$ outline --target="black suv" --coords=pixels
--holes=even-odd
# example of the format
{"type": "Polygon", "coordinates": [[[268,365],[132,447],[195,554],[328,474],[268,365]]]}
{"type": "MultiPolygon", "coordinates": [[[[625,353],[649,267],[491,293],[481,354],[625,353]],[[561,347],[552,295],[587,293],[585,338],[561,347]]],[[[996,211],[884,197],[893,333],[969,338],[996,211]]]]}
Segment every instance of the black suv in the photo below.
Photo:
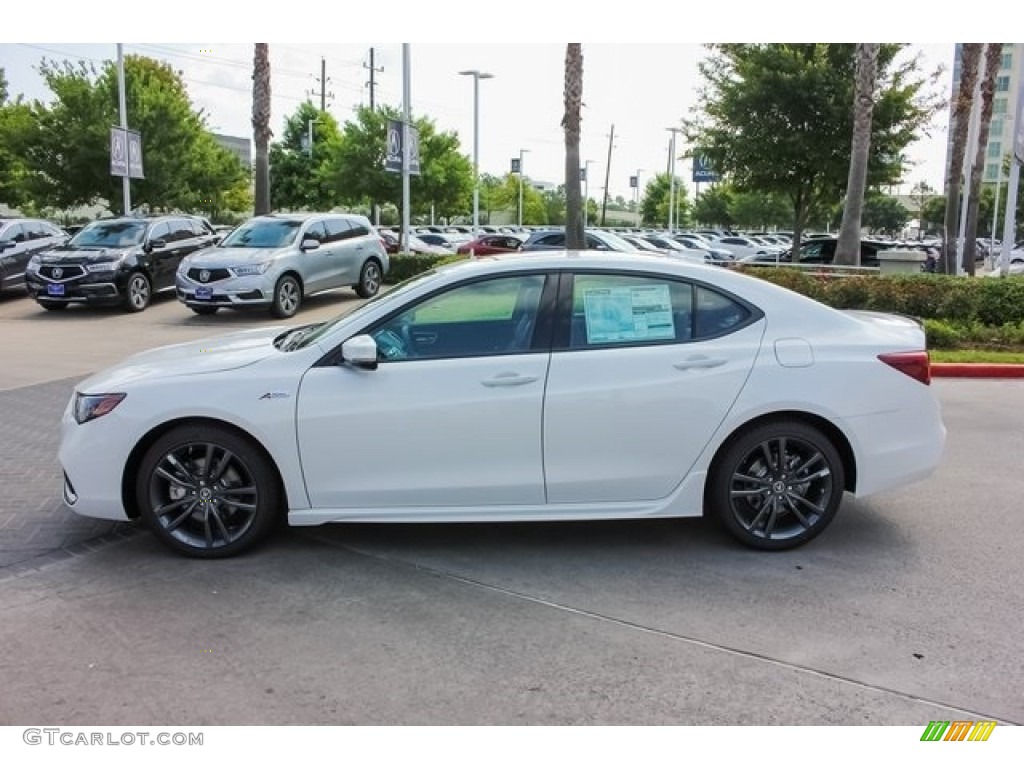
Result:
{"type": "MultiPolygon", "coordinates": [[[[827,236],[813,239],[803,243],[800,249],[800,263],[809,264],[833,264],[838,238],[833,236],[827,236]]],[[[879,267],[878,251],[893,249],[896,246],[863,238],[860,242],[861,255],[860,266],[867,267],[879,267]]]]}
{"type": "Polygon", "coordinates": [[[26,270],[26,281],[29,292],[45,309],[65,309],[69,303],[120,304],[133,313],[147,308],[154,292],[174,287],[176,270],[181,259],[203,248],[214,245],[219,239],[208,222],[200,217],[176,214],[148,217],[126,217],[94,221],[77,233],[66,245],[48,250],[32,258],[26,270]]]}
{"type": "Polygon", "coordinates": [[[67,242],[69,238],[67,234],[52,223],[38,219],[20,218],[0,218],[0,289],[23,285],[26,266],[33,255],[67,242]]]}

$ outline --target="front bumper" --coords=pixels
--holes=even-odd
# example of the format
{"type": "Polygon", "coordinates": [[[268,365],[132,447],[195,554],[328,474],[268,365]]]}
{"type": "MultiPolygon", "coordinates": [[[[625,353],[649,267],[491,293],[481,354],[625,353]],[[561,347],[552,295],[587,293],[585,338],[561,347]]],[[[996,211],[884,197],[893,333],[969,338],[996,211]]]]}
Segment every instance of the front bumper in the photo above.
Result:
{"type": "Polygon", "coordinates": [[[116,273],[107,272],[103,273],[89,273],[72,279],[59,281],[49,280],[33,273],[26,273],[25,281],[29,294],[40,303],[57,302],[108,304],[117,303],[124,299],[123,276],[116,273]]]}
{"type": "Polygon", "coordinates": [[[213,306],[218,307],[234,307],[238,308],[250,306],[257,307],[270,306],[273,294],[273,284],[268,284],[265,275],[238,277],[231,277],[204,284],[193,280],[180,272],[176,277],[176,294],[179,301],[191,307],[213,306]]]}

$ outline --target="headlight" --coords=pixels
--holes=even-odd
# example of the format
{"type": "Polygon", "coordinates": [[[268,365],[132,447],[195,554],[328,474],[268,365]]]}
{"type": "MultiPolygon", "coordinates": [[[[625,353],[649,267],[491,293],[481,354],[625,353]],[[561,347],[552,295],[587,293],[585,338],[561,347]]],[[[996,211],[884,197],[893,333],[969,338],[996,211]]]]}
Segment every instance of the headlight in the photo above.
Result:
{"type": "Polygon", "coordinates": [[[89,395],[76,392],[74,406],[74,417],[77,423],[81,424],[108,414],[127,397],[125,393],[114,393],[89,395]]]}
{"type": "Polygon", "coordinates": [[[91,273],[108,272],[112,272],[117,270],[121,266],[122,260],[119,259],[114,261],[100,262],[93,263],[86,265],[86,269],[91,273]]]}
{"type": "Polygon", "coordinates": [[[32,272],[37,272],[42,263],[41,258],[37,255],[33,255],[28,262],[27,269],[32,272]]]}
{"type": "Polygon", "coordinates": [[[260,275],[264,274],[270,266],[270,261],[261,263],[235,266],[228,269],[237,277],[260,275]]]}

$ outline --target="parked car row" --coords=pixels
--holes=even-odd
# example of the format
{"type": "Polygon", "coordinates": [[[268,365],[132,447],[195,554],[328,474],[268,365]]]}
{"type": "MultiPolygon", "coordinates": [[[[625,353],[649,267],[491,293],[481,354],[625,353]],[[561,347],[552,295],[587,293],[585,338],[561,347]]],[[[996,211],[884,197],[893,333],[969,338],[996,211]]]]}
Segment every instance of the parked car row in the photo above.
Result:
{"type": "Polygon", "coordinates": [[[200,315],[213,314],[221,308],[261,307],[282,318],[293,317],[307,295],[350,285],[363,299],[377,294],[390,265],[383,241],[366,217],[353,214],[302,213],[256,216],[222,237],[203,218],[181,214],[105,219],[89,223],[71,238],[50,233],[30,255],[22,258],[21,241],[0,239],[0,265],[4,266],[5,286],[8,266],[13,279],[21,274],[31,296],[47,310],[63,310],[72,303],[121,305],[130,312],[144,311],[157,291],[175,289],[178,300],[200,315]]]}

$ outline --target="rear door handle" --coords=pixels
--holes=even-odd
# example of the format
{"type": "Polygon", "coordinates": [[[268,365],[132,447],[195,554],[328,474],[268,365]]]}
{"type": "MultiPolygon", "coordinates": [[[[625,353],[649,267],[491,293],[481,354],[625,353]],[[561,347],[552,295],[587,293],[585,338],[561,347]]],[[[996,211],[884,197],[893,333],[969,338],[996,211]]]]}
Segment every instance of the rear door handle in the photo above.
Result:
{"type": "Polygon", "coordinates": [[[717,367],[726,363],[727,359],[717,358],[712,358],[704,356],[694,356],[684,361],[674,364],[673,367],[679,370],[708,369],[717,367]]]}
{"type": "Polygon", "coordinates": [[[499,387],[518,386],[528,384],[536,381],[538,377],[534,376],[521,375],[514,372],[503,372],[490,379],[486,379],[481,382],[485,387],[499,387]]]}

